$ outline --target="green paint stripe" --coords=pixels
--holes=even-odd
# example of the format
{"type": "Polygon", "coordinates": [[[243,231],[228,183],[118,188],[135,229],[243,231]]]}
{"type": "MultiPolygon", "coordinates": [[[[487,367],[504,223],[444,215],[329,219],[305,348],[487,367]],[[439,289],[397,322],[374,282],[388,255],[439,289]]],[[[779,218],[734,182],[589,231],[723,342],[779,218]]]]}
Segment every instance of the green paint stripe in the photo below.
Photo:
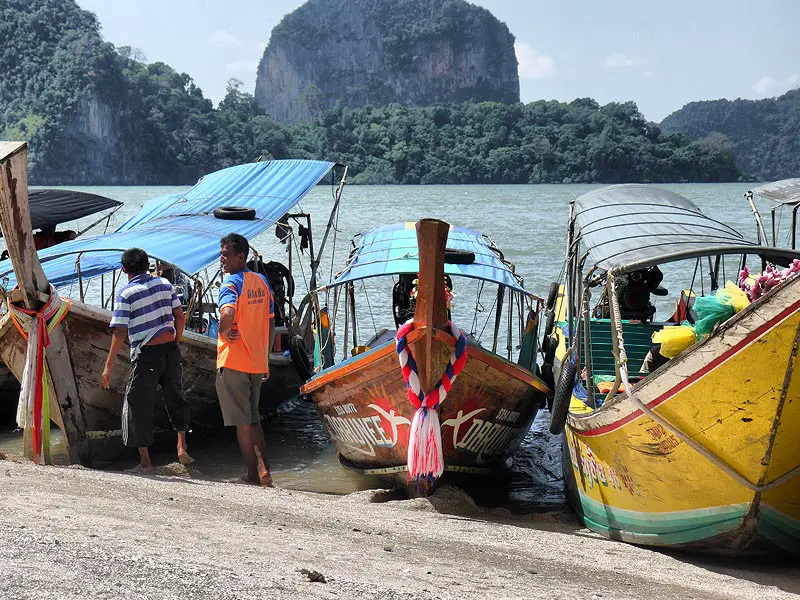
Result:
{"type": "Polygon", "coordinates": [[[683,511],[659,512],[643,512],[617,508],[605,505],[587,496],[581,491],[580,495],[586,523],[589,528],[613,538],[618,538],[635,543],[667,545],[693,542],[712,537],[739,527],[748,509],[748,505],[744,504],[683,511]]]}
{"type": "Polygon", "coordinates": [[[790,517],[771,507],[766,505],[762,505],[759,516],[758,527],[758,531],[767,539],[776,545],[796,555],[800,555],[800,521],[790,517]]]}

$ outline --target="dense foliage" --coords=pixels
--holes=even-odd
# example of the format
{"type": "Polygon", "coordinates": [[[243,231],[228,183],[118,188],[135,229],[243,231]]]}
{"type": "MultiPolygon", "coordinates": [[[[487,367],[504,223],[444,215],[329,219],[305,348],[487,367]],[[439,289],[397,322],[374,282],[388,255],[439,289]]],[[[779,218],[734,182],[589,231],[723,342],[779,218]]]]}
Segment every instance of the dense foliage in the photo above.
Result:
{"type": "Polygon", "coordinates": [[[529,104],[461,103],[414,109],[397,105],[349,110],[337,106],[309,125],[286,125],[261,114],[252,95],[241,91],[241,82],[231,81],[225,98],[215,109],[188,75],[179,73],[162,63],[147,64],[136,51],[102,42],[94,15],[79,9],[72,0],[5,0],[0,9],[0,34],[5,43],[0,59],[0,136],[5,139],[28,139],[31,147],[30,179],[37,184],[173,184],[194,182],[200,175],[229,165],[264,158],[322,158],[350,164],[356,183],[479,183],[677,181],[727,181],[739,178],[730,144],[719,136],[695,142],[680,134],[664,135],[658,125],[646,121],[632,102],[599,105],[591,98],[566,103],[538,101],[529,104]]]}
{"type": "Polygon", "coordinates": [[[733,101],[719,100],[690,103],[666,118],[662,124],[665,131],[683,133],[692,139],[699,140],[712,136],[725,142],[733,148],[738,169],[766,181],[800,176],[800,90],[796,89],[778,97],[755,101],[738,99],[733,101]]]}

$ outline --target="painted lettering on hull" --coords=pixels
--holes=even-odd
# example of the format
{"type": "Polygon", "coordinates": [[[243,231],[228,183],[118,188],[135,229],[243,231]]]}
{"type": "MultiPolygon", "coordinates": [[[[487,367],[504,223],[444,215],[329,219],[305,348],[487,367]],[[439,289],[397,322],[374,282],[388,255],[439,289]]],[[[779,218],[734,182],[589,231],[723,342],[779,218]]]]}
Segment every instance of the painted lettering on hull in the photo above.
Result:
{"type": "MultiPolygon", "coordinates": [[[[504,455],[509,448],[517,444],[520,437],[525,435],[525,428],[515,428],[502,423],[479,419],[475,416],[487,410],[481,407],[465,414],[463,410],[459,410],[455,417],[444,421],[442,425],[452,427],[452,442],[455,449],[477,455],[476,462],[481,463],[490,462],[504,455]]],[[[519,417],[519,413],[501,410],[495,418],[515,422],[519,417]]]]}
{"type": "Polygon", "coordinates": [[[375,404],[371,404],[366,407],[378,414],[360,416],[357,408],[352,404],[333,406],[335,415],[324,414],[323,421],[326,429],[331,438],[354,451],[373,458],[376,454],[376,448],[392,448],[396,446],[399,438],[399,426],[404,425],[408,426],[411,422],[407,418],[397,414],[394,408],[388,408],[375,404]],[[384,423],[388,424],[389,432],[385,428],[384,423]]]}
{"type": "Polygon", "coordinates": [[[569,452],[572,465],[583,476],[578,479],[589,489],[593,489],[596,484],[620,490],[624,487],[633,495],[635,491],[634,482],[626,467],[620,465],[622,470],[622,475],[616,468],[597,458],[591,448],[571,434],[572,443],[568,443],[569,452]]]}

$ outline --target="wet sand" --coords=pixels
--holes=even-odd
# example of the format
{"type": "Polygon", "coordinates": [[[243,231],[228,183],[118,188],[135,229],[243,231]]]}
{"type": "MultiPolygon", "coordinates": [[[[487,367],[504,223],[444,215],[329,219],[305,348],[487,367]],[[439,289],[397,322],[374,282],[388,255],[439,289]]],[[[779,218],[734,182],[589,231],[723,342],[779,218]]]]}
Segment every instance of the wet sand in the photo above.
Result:
{"type": "Polygon", "coordinates": [[[389,599],[446,598],[671,598],[790,598],[800,591],[798,562],[717,559],[677,553],[663,553],[606,540],[582,528],[563,510],[515,516],[506,508],[484,510],[455,488],[445,488],[429,499],[394,500],[388,492],[363,491],[343,496],[245,486],[193,479],[191,471],[171,463],[160,476],[141,476],[71,467],[42,467],[12,460],[0,460],[0,598],[185,598],[384,598],[389,599]]]}

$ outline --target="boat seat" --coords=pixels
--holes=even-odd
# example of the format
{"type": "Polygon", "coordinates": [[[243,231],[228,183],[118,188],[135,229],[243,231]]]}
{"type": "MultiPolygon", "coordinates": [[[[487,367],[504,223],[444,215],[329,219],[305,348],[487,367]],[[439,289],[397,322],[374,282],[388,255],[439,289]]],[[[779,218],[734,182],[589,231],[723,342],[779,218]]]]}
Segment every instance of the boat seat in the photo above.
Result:
{"type": "MultiPolygon", "coordinates": [[[[672,325],[672,323],[633,323],[623,320],[623,338],[628,361],[630,377],[646,377],[648,373],[639,371],[645,357],[653,345],[652,334],[666,326],[672,325]]],[[[590,323],[591,341],[592,375],[597,376],[615,376],[615,364],[611,333],[611,319],[592,319],[590,323]]],[[[582,364],[586,356],[582,356],[582,364]]]]}

